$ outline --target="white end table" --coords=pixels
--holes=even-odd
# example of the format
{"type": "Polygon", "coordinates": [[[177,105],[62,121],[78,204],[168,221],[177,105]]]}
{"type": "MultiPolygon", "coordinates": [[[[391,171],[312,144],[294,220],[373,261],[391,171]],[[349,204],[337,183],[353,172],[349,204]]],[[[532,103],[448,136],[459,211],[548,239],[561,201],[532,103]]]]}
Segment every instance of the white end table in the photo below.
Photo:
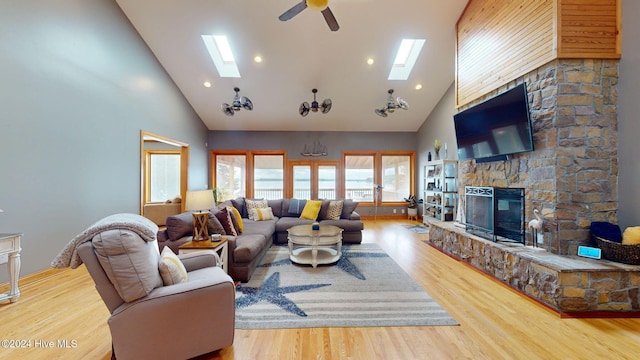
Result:
{"type": "Polygon", "coordinates": [[[9,278],[10,288],[8,293],[0,294],[0,301],[2,300],[9,299],[12,303],[16,301],[20,295],[20,292],[18,287],[19,273],[21,264],[20,257],[21,247],[20,245],[22,234],[18,234],[0,233],[0,255],[8,254],[8,261],[7,265],[9,274],[9,278]]]}
{"type": "Polygon", "coordinates": [[[210,240],[194,241],[190,241],[186,243],[179,246],[179,254],[186,254],[204,250],[212,250],[217,252],[222,262],[221,266],[225,273],[228,273],[228,246],[227,237],[223,236],[220,241],[215,242],[210,240]]]}
{"type": "Polygon", "coordinates": [[[319,264],[329,264],[337,262],[341,258],[342,236],[343,229],[332,225],[320,225],[318,230],[313,230],[311,224],[307,225],[300,225],[294,226],[288,229],[288,245],[290,258],[292,262],[300,264],[311,264],[314,268],[319,264]]]}

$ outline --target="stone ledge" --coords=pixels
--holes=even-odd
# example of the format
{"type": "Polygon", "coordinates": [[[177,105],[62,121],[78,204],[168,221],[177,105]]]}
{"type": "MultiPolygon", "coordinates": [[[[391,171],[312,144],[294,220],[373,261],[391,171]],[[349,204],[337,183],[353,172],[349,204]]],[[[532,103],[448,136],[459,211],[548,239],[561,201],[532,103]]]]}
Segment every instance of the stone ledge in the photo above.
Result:
{"type": "Polygon", "coordinates": [[[486,273],[519,291],[563,313],[592,312],[640,312],[640,266],[629,265],[603,260],[590,259],[574,256],[565,256],[553,254],[546,251],[513,243],[493,242],[465,232],[451,223],[443,222],[432,222],[428,241],[436,248],[486,273]]]}

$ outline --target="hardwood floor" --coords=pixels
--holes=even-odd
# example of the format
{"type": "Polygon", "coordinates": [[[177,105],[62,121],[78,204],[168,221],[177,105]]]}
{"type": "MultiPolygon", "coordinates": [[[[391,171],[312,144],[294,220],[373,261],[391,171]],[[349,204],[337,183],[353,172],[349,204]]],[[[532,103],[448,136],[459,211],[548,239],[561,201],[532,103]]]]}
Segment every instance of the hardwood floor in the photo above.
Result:
{"type": "MultiPolygon", "coordinates": [[[[236,330],[234,346],[202,356],[198,359],[475,359],[637,359],[640,353],[640,319],[561,319],[558,314],[531,300],[491,278],[441,253],[423,242],[429,235],[417,235],[401,226],[417,222],[405,220],[365,221],[364,242],[376,242],[420,285],[459,322],[460,326],[357,328],[326,328],[271,330],[236,330]]],[[[110,355],[110,336],[106,322],[109,314],[84,267],[73,270],[49,270],[21,278],[20,284],[21,296],[17,303],[0,303],[0,340],[30,340],[30,347],[20,349],[0,347],[0,359],[108,359],[110,355]]],[[[171,341],[171,334],[149,334],[161,341],[171,341]]],[[[6,291],[6,283],[0,290],[6,291]]]]}

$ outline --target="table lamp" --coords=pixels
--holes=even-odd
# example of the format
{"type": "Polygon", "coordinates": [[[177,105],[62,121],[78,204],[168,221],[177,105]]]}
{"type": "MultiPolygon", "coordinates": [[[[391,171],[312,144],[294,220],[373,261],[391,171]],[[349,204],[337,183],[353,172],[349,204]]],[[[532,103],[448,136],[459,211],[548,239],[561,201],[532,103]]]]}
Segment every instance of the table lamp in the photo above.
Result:
{"type": "Polygon", "coordinates": [[[214,205],[213,191],[210,189],[207,190],[187,191],[186,195],[185,208],[186,211],[195,211],[192,213],[194,225],[193,241],[209,240],[207,222],[209,215],[208,209],[212,208],[214,205]]]}

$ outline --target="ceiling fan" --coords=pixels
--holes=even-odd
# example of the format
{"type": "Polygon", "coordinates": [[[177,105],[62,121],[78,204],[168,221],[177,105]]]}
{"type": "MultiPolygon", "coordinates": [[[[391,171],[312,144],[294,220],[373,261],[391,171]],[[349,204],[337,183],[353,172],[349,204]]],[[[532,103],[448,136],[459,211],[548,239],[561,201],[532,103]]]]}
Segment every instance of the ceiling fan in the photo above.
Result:
{"type": "Polygon", "coordinates": [[[409,105],[406,101],[399,97],[394,100],[392,95],[394,90],[389,88],[388,93],[389,94],[387,102],[383,108],[379,109],[375,109],[374,112],[378,115],[382,117],[388,117],[387,113],[393,113],[397,109],[409,110],[409,105]]]}
{"type": "Polygon", "coordinates": [[[233,100],[231,105],[224,102],[221,106],[222,111],[228,116],[233,116],[235,112],[240,110],[243,108],[246,110],[253,110],[253,104],[250,99],[244,96],[240,97],[239,94],[240,89],[237,87],[233,87],[236,94],[233,100]]]}
{"type": "Polygon", "coordinates": [[[283,14],[279,16],[280,21],[285,21],[289,20],[301,12],[308,7],[314,10],[322,12],[323,15],[327,24],[332,31],[337,31],[339,28],[337,21],[332,12],[328,6],[328,0],[302,0],[302,1],[283,13],[283,14]]]}
{"type": "Polygon", "coordinates": [[[311,89],[314,95],[314,99],[310,106],[308,102],[302,102],[299,108],[299,114],[304,117],[304,116],[308,115],[309,111],[316,112],[319,110],[324,114],[328,113],[331,109],[332,103],[331,99],[325,99],[321,105],[316,101],[316,97],[317,89],[311,89]]]}

